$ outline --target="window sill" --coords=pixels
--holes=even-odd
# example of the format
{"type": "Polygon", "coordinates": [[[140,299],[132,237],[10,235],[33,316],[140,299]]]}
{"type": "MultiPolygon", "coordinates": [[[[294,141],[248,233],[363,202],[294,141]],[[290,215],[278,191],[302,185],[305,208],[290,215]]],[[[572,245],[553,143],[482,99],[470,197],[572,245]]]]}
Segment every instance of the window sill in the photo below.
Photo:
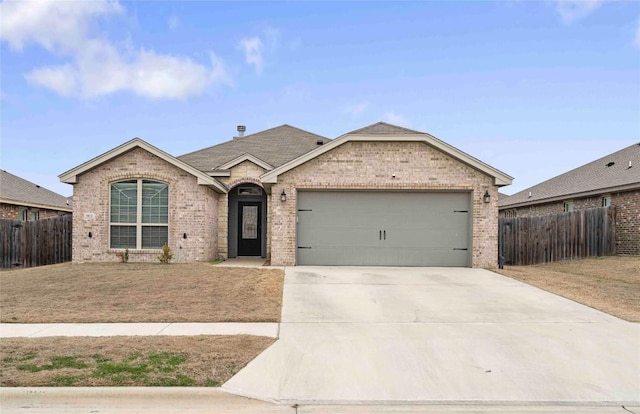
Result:
{"type": "MultiPolygon", "coordinates": [[[[157,248],[159,249],[130,249],[128,250],[129,254],[153,254],[162,253],[162,248],[157,248]]],[[[107,252],[110,253],[124,253],[126,249],[117,249],[109,248],[107,252]]]]}

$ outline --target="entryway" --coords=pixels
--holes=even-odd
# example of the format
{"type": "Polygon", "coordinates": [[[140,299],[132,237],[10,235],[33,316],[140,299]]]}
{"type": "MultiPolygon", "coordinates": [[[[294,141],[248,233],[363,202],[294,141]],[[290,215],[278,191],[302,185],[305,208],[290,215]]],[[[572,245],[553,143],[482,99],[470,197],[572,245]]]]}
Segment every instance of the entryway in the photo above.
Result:
{"type": "Polygon", "coordinates": [[[228,214],[229,231],[228,238],[228,246],[229,258],[234,258],[239,256],[252,257],[266,257],[266,195],[263,188],[251,183],[241,184],[231,189],[228,196],[229,203],[228,214]]]}

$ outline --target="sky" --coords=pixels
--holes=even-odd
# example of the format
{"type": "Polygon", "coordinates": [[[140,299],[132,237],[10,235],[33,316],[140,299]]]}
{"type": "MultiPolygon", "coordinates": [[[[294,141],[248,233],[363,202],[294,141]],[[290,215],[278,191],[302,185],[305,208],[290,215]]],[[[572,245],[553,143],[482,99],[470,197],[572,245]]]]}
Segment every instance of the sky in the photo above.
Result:
{"type": "Polygon", "coordinates": [[[38,0],[0,2],[0,168],[68,197],[73,186],[59,182],[58,175],[137,136],[175,156],[224,142],[236,135],[236,125],[247,125],[247,135],[286,123],[330,138],[381,121],[427,132],[515,178],[513,184],[500,190],[509,195],[640,141],[640,2],[587,0],[577,1],[479,1],[351,2],[93,1],[38,0]]]}

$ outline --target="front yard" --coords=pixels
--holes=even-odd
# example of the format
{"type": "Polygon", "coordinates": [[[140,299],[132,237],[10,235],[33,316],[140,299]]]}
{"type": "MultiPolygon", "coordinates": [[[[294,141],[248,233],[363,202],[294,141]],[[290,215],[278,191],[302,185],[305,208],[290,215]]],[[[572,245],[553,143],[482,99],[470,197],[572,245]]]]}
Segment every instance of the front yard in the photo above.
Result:
{"type": "Polygon", "coordinates": [[[640,257],[620,257],[614,256],[527,266],[506,266],[504,270],[492,269],[496,272],[570,299],[626,320],[633,322],[640,322],[640,257]]]}
{"type": "Polygon", "coordinates": [[[163,265],[158,263],[96,263],[76,264],[64,264],[0,272],[0,323],[73,323],[132,322],[279,322],[282,302],[283,271],[274,269],[218,267],[204,263],[163,265]]]}
{"type": "MultiPolygon", "coordinates": [[[[206,264],[108,263],[66,264],[0,272],[0,319],[2,323],[83,323],[118,322],[276,322],[280,320],[284,274],[281,270],[219,267],[206,264]]],[[[243,335],[230,336],[198,336],[2,338],[0,342],[0,386],[219,386],[274,342],[273,338],[243,335]]]]}

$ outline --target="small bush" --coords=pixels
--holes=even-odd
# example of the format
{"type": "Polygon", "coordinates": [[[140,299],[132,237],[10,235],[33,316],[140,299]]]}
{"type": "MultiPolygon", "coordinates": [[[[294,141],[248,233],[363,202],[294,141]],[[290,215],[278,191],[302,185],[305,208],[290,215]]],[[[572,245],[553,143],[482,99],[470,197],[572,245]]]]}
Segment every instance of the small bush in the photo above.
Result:
{"type": "Polygon", "coordinates": [[[127,247],[124,252],[117,252],[116,255],[120,259],[122,263],[127,263],[129,259],[129,250],[127,247]]]}
{"type": "Polygon", "coordinates": [[[171,251],[168,245],[165,243],[162,248],[162,254],[158,256],[158,259],[161,263],[168,264],[173,257],[174,255],[171,251]]]}

